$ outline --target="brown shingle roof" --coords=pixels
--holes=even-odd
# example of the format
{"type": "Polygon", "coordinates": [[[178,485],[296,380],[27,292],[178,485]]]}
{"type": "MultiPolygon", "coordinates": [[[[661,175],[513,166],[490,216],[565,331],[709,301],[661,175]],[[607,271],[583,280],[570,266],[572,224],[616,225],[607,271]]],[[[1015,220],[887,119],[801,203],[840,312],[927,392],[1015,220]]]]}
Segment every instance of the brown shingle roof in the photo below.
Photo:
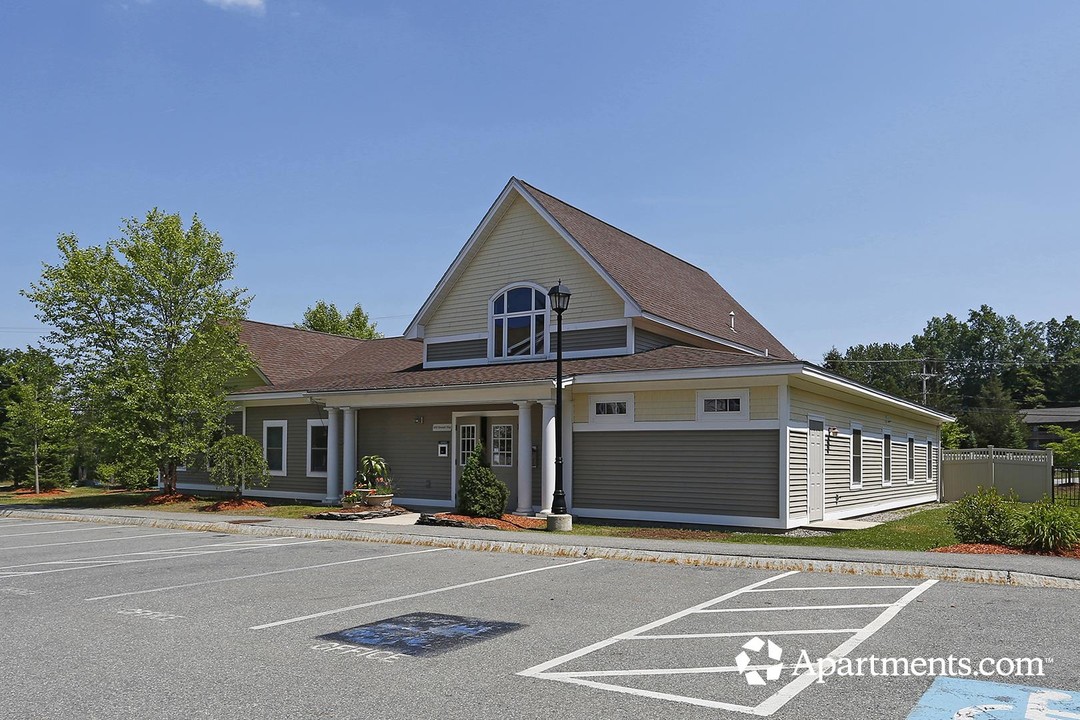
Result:
{"type": "MultiPolygon", "coordinates": [[[[556,364],[552,361],[528,362],[431,369],[422,368],[422,343],[401,338],[387,338],[376,340],[355,340],[351,349],[319,366],[309,365],[307,373],[288,380],[273,381],[274,385],[247,389],[236,394],[274,392],[412,389],[554,380],[556,364]]],[[[584,374],[641,370],[703,368],[713,368],[781,363],[781,359],[753,356],[742,353],[677,346],[671,346],[633,355],[564,360],[564,374],[568,376],[584,374]]],[[[297,341],[295,329],[258,323],[263,348],[282,349],[297,341]],[[279,334],[281,343],[266,342],[279,334]]],[[[262,358],[258,348],[253,347],[252,352],[261,364],[262,358]]],[[[290,369],[299,372],[299,363],[290,369]]]]}
{"type": "Polygon", "coordinates": [[[240,339],[250,350],[263,374],[276,386],[309,376],[314,371],[329,364],[353,350],[372,341],[364,340],[249,320],[243,320],[241,326],[240,339]]]}
{"type": "Polygon", "coordinates": [[[768,349],[769,355],[794,360],[794,355],[767,330],[706,272],[581,210],[518,179],[532,196],[608,273],[644,311],[708,334],[760,350],[768,349]],[[729,314],[736,312],[736,331],[731,331],[729,314]]]}

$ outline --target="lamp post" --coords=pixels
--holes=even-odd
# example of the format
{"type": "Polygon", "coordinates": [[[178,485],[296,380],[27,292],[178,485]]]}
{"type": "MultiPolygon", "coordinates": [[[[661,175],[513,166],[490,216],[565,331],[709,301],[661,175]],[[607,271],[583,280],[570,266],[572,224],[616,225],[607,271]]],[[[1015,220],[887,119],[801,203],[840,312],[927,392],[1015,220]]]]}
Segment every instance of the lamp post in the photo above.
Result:
{"type": "Polygon", "coordinates": [[[554,515],[565,515],[567,511],[563,481],[562,428],[562,314],[568,307],[572,291],[561,283],[561,279],[548,292],[551,307],[557,315],[556,348],[556,394],[555,417],[555,467],[553,500],[551,508],[554,515]]]}

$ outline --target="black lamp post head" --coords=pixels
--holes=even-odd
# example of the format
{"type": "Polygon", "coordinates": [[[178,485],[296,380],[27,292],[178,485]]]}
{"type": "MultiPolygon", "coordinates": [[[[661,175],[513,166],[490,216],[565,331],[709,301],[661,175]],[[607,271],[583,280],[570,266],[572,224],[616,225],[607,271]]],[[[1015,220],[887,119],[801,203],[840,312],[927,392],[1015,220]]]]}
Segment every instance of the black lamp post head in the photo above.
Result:
{"type": "Polygon", "coordinates": [[[569,288],[562,284],[561,280],[547,292],[551,302],[551,307],[555,312],[560,314],[567,309],[572,294],[569,288]]]}

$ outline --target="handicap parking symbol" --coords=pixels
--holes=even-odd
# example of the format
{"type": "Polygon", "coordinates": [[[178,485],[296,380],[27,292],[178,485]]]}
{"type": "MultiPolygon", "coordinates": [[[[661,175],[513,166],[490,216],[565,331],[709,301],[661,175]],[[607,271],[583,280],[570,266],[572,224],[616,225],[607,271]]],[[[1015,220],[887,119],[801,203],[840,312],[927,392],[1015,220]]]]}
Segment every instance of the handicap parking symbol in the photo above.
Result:
{"type": "Polygon", "coordinates": [[[1080,692],[1051,689],[948,677],[938,677],[909,714],[906,720],[1080,720],[1080,692]]]}

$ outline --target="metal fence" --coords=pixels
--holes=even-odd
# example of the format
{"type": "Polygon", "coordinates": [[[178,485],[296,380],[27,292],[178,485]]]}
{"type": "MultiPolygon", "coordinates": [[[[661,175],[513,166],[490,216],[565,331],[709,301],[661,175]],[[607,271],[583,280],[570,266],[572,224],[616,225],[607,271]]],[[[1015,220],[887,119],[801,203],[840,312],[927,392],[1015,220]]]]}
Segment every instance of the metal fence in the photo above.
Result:
{"type": "Polygon", "coordinates": [[[942,454],[942,500],[953,501],[965,495],[976,492],[979,487],[996,489],[1004,495],[1015,494],[1022,502],[1035,502],[1053,493],[1056,485],[1054,478],[1052,452],[996,448],[992,447],[957,450],[945,450],[942,454]]]}
{"type": "Polygon", "coordinates": [[[1055,502],[1076,506],[1080,506],[1080,467],[1070,467],[1054,466],[1053,473],[1052,496],[1055,502]]]}

